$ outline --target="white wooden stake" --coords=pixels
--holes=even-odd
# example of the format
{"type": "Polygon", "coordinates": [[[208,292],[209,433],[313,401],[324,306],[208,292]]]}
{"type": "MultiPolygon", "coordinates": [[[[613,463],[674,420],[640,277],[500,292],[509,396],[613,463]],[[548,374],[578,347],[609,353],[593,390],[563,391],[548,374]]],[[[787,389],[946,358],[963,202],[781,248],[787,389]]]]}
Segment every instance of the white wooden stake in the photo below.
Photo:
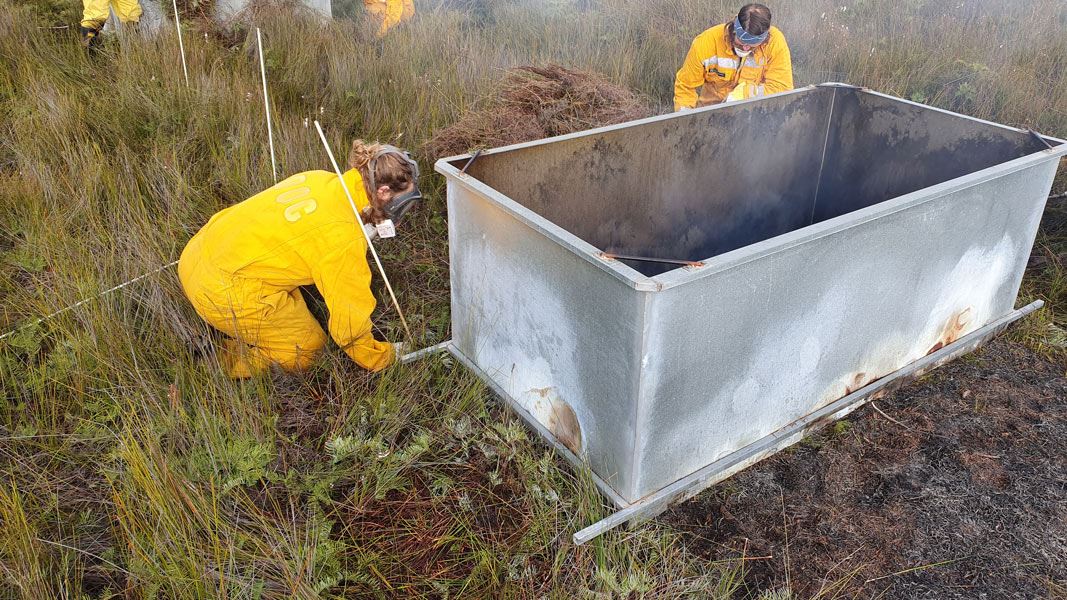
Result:
{"type": "Polygon", "coordinates": [[[341,171],[323,132],[320,123],[316,120],[314,124],[339,180],[359,224],[360,231],[364,237],[392,300],[393,304],[396,309],[409,340],[414,340],[394,292],[370,237],[366,231],[362,217],[346,184],[341,171]]]}
{"type": "Polygon", "coordinates": [[[183,70],[186,86],[189,87],[189,79],[181,29],[178,11],[177,0],[172,0],[174,12],[174,16],[177,32],[183,70]]]}
{"type": "Polygon", "coordinates": [[[273,140],[270,105],[269,105],[267,81],[265,71],[265,60],[263,50],[261,30],[257,27],[256,32],[263,91],[268,138],[272,168],[272,172],[274,183],[277,184],[277,170],[274,145],[273,140]]]}

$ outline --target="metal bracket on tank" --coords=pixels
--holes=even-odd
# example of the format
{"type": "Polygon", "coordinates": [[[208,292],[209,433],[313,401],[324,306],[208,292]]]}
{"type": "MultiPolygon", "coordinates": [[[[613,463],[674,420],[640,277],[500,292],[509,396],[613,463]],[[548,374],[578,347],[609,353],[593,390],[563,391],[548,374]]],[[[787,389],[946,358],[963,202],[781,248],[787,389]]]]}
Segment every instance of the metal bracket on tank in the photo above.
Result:
{"type": "Polygon", "coordinates": [[[684,260],[680,259],[659,258],[629,255],[624,255],[606,252],[600,252],[599,255],[603,260],[617,260],[671,264],[696,268],[702,267],[706,264],[701,261],[684,260]]]}
{"type": "Polygon", "coordinates": [[[1048,149],[1053,149],[1054,146],[1048,142],[1045,138],[1038,133],[1032,129],[1027,128],[1023,130],[1028,133],[1034,140],[1044,145],[1048,149]]]}
{"type": "Polygon", "coordinates": [[[461,175],[465,175],[467,170],[479,157],[482,153],[484,149],[478,149],[464,165],[461,169],[459,173],[461,175]]]}
{"type": "Polygon", "coordinates": [[[647,521],[666,510],[673,504],[686,500],[715,484],[801,440],[807,435],[859,408],[864,404],[898,388],[908,381],[974,350],[1021,318],[1041,308],[1045,304],[1039,300],[1014,311],[902,368],[867,385],[725,457],[633,503],[626,502],[604,480],[588,469],[588,465],[556,439],[550,432],[454,345],[451,340],[406,355],[400,359],[405,364],[446,350],[486,383],[532,429],[547,443],[577,469],[587,471],[602,494],[620,510],[572,535],[574,545],[582,545],[623,524],[647,521]]]}

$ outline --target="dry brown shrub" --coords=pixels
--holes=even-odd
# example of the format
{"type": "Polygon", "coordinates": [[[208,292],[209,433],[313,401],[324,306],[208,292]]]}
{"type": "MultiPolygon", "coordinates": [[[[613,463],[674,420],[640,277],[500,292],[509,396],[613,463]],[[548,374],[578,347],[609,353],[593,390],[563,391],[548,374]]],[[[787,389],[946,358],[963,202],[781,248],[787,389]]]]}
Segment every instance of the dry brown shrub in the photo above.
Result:
{"type": "Polygon", "coordinates": [[[494,147],[549,137],[650,116],[653,110],[647,100],[595,73],[570,69],[557,65],[548,65],[543,67],[523,66],[509,70],[485,108],[467,113],[451,126],[438,130],[423,148],[424,155],[432,159],[464,153],[477,148],[494,147]]]}

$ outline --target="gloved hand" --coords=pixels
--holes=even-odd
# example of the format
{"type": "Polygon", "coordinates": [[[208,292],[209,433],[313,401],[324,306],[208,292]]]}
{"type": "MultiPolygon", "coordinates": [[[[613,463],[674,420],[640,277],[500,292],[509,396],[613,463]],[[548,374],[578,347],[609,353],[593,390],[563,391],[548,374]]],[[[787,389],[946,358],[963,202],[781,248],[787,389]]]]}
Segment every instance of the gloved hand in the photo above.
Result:
{"type": "Polygon", "coordinates": [[[729,102],[733,101],[742,100],[746,97],[745,93],[746,83],[740,82],[729,94],[724,102],[729,102]]]}

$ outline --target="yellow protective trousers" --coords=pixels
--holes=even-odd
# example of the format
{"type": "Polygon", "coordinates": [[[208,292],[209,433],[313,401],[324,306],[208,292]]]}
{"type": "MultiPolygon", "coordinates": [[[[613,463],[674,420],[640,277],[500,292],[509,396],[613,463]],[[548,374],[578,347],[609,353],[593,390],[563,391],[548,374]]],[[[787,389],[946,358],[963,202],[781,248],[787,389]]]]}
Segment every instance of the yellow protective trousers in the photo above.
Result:
{"type": "Polygon", "coordinates": [[[393,27],[401,22],[411,18],[415,13],[413,0],[364,0],[364,5],[368,13],[374,16],[381,23],[377,36],[383,36],[393,27]]]}
{"type": "MultiPolygon", "coordinates": [[[[212,326],[232,338],[222,350],[221,359],[230,377],[247,378],[275,364],[287,370],[308,369],[326,342],[326,334],[310,312],[301,295],[300,286],[316,285],[329,309],[329,334],[357,364],[373,372],[387,367],[396,359],[393,344],[374,339],[370,317],[377,303],[370,289],[371,274],[365,239],[336,175],[321,170],[297,174],[250,198],[215,214],[188,243],[179,260],[178,273],[184,292],[200,316],[212,326]]],[[[369,203],[359,172],[354,170],[345,173],[345,183],[361,209],[369,203]]]]}
{"type": "Polygon", "coordinates": [[[83,17],[81,23],[82,27],[98,30],[102,28],[109,16],[109,8],[113,7],[117,16],[122,23],[137,23],[142,15],[142,8],[138,0],[83,0],[83,17]]]}
{"type": "Polygon", "coordinates": [[[183,253],[178,269],[180,281],[199,315],[213,327],[230,337],[222,350],[221,359],[228,374],[235,378],[251,377],[275,364],[286,370],[297,371],[308,369],[326,343],[326,334],[308,309],[298,288],[289,290],[275,288],[260,281],[243,279],[221,271],[192,257],[201,256],[204,241],[194,238],[183,253]]]}

